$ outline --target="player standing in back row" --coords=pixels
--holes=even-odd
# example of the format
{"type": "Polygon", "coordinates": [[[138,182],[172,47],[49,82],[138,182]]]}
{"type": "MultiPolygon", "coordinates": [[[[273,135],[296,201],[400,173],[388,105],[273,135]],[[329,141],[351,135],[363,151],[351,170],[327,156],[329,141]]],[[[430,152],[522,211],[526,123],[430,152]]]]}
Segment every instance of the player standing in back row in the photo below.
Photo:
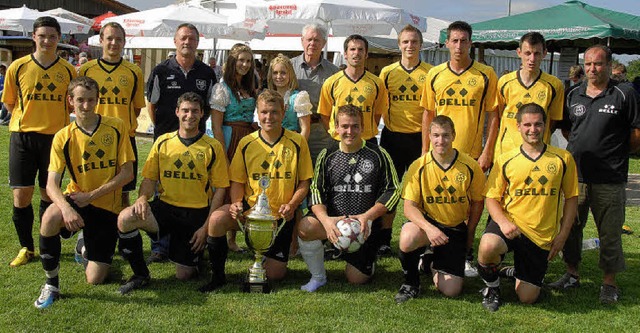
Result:
{"type": "Polygon", "coordinates": [[[14,267],[26,264],[35,257],[32,230],[34,215],[31,203],[34,190],[36,174],[40,191],[40,221],[51,200],[45,191],[46,187],[51,145],[54,134],[69,123],[69,111],[67,103],[67,89],[70,82],[76,75],[76,69],[64,59],[59,58],[56,53],[57,45],[61,38],[60,25],[53,17],[39,17],[34,23],[32,38],[35,44],[35,52],[13,62],[7,70],[2,101],[12,115],[9,127],[11,133],[9,153],[9,180],[13,195],[13,214],[12,219],[22,248],[9,266],[14,267]]]}

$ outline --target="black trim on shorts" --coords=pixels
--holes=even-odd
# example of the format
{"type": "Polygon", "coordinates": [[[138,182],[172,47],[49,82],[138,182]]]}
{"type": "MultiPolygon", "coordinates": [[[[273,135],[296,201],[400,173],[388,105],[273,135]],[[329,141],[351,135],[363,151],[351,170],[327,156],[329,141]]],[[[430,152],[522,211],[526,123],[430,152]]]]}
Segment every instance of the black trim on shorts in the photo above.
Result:
{"type": "Polygon", "coordinates": [[[135,136],[134,137],[130,137],[130,140],[132,148],[134,153],[135,159],[133,162],[133,178],[130,182],[123,186],[122,191],[123,192],[127,192],[134,191],[136,188],[138,176],[138,153],[136,141],[135,136]]]}

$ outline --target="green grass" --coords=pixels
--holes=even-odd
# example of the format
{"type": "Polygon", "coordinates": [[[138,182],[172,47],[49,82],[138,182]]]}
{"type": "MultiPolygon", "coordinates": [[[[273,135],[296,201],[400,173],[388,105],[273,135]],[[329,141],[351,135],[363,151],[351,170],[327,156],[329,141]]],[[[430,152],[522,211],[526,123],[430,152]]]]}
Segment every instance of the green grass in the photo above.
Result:
{"type": "MultiPolygon", "coordinates": [[[[60,275],[63,298],[52,307],[43,311],[37,310],[32,305],[44,280],[44,275],[39,261],[14,269],[7,266],[18,250],[17,238],[11,220],[12,199],[7,183],[3,182],[0,186],[0,233],[0,290],[0,332],[63,331],[159,331],[274,332],[388,332],[451,331],[469,332],[486,331],[576,331],[638,331],[640,285],[636,282],[640,258],[640,240],[637,235],[624,236],[624,246],[629,270],[618,277],[623,290],[621,301],[615,306],[603,306],[597,303],[601,274],[597,266],[597,251],[586,252],[582,272],[582,287],[568,292],[545,291],[540,302],[531,306],[517,304],[512,282],[502,282],[505,305],[496,313],[487,313],[480,305],[481,298],[478,292],[484,284],[477,278],[467,279],[462,296],[452,299],[444,298],[435,291],[428,279],[423,278],[423,292],[420,298],[399,306],[394,303],[393,297],[402,282],[401,266],[396,258],[380,259],[373,282],[363,286],[350,286],[343,277],[344,262],[327,262],[329,284],[316,293],[309,294],[299,290],[299,286],[307,282],[309,275],[300,257],[290,260],[288,277],[282,282],[275,284],[275,294],[261,295],[240,293],[238,280],[244,275],[251,262],[249,255],[230,254],[227,269],[230,283],[216,293],[204,295],[195,290],[208,279],[208,273],[192,282],[179,282],[174,277],[174,267],[170,264],[154,264],[150,266],[153,280],[149,287],[124,298],[116,293],[119,283],[132,274],[128,266],[118,255],[114,260],[110,282],[100,286],[90,286],[85,283],[82,268],[73,262],[72,241],[64,241],[60,275]]],[[[0,178],[8,180],[8,133],[6,127],[0,127],[0,178]]],[[[640,208],[628,207],[627,223],[640,235],[640,208]]],[[[563,273],[563,264],[556,260],[550,264],[547,280],[554,280],[563,273]]],[[[142,161],[150,147],[150,140],[138,140],[142,161]]],[[[394,244],[397,248],[398,231],[403,219],[400,209],[394,228],[394,244]]],[[[584,237],[595,236],[593,223],[589,223],[584,237]]]]}

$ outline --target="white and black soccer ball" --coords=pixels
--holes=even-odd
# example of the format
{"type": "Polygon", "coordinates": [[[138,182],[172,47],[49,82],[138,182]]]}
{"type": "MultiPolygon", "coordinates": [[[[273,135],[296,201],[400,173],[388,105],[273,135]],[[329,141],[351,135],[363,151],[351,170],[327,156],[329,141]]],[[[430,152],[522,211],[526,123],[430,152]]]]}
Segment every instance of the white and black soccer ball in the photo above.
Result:
{"type": "Polygon", "coordinates": [[[338,238],[337,242],[333,245],[338,249],[350,253],[358,251],[364,242],[365,241],[364,236],[365,235],[360,232],[361,228],[361,224],[359,220],[351,218],[346,218],[337,222],[336,226],[339,230],[341,234],[338,238]]]}

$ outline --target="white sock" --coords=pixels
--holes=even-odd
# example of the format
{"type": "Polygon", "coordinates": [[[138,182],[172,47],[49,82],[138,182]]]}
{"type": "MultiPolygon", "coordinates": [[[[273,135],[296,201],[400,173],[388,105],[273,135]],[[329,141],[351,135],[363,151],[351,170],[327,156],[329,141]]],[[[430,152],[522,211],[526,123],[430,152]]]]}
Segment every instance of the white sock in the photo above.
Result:
{"type": "Polygon", "coordinates": [[[303,290],[313,292],[325,284],[327,279],[324,264],[324,248],[320,240],[306,241],[299,238],[299,247],[301,255],[307,266],[311,274],[311,280],[300,288],[303,290]]]}

